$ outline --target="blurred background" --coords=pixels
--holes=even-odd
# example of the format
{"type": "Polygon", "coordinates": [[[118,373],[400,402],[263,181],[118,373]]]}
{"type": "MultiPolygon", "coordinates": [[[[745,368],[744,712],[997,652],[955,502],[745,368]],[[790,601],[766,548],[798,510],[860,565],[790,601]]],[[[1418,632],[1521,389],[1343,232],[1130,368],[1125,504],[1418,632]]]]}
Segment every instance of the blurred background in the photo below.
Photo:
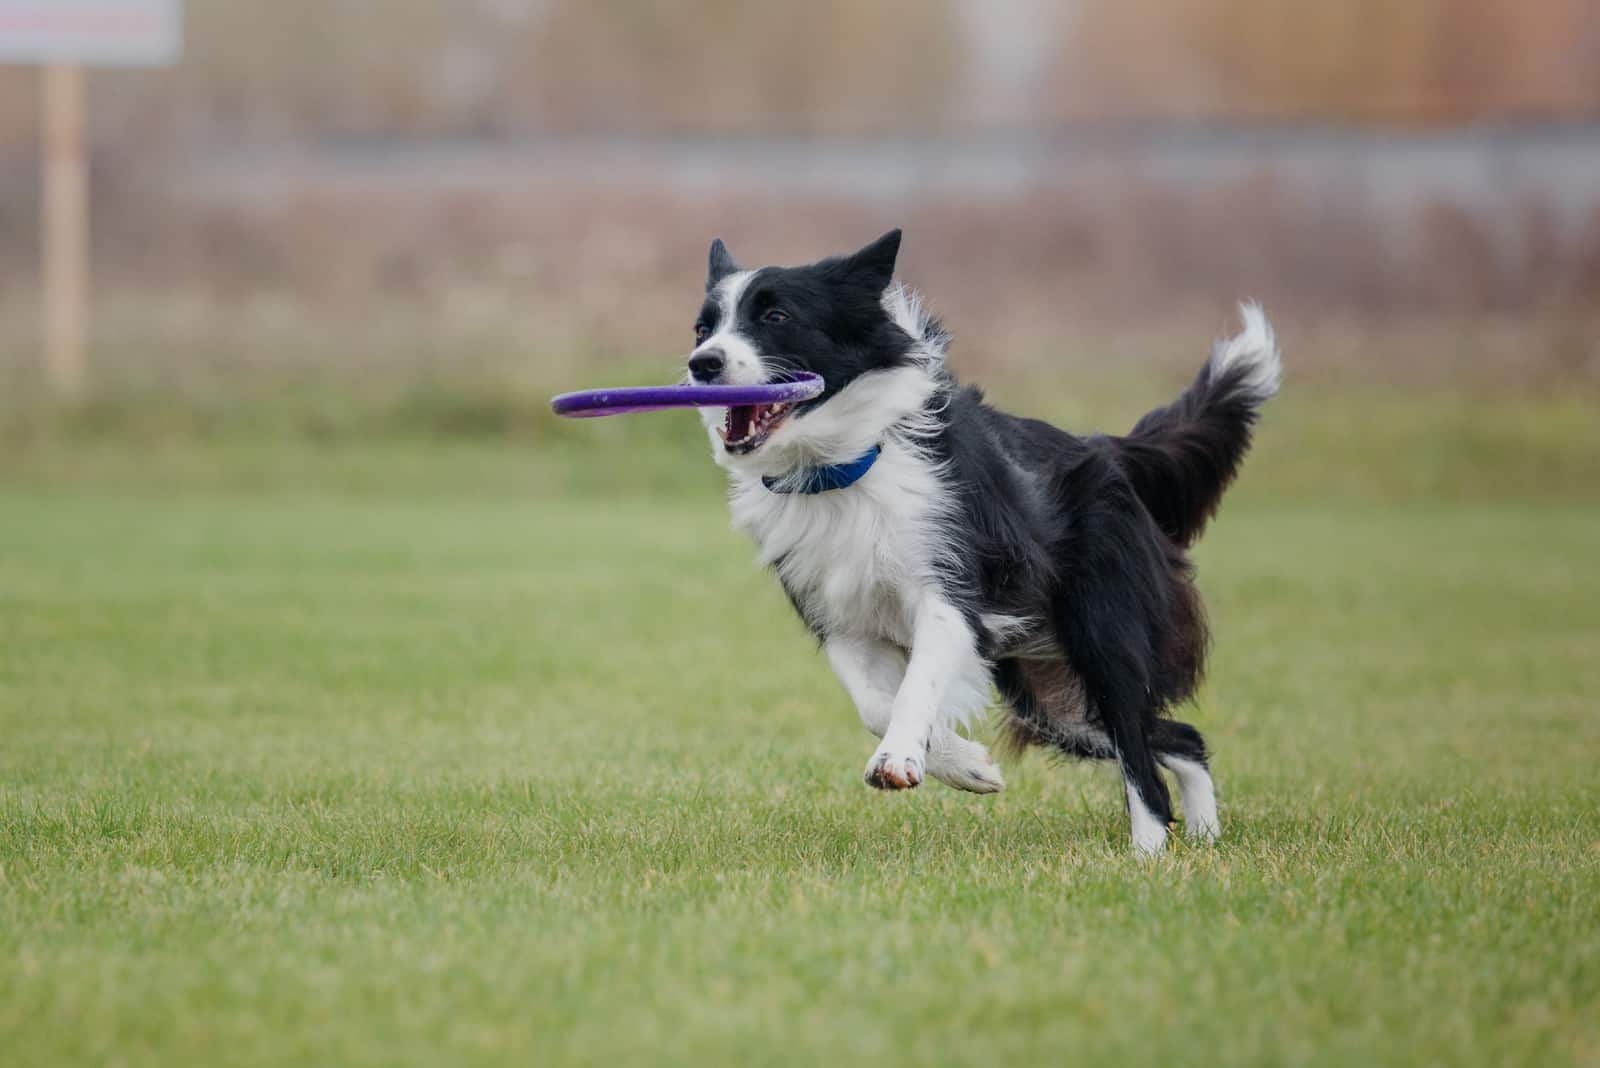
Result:
{"type": "MultiPolygon", "coordinates": [[[[1600,1065],[1600,794],[1600,0],[187,0],[181,61],[158,69],[91,69],[87,84],[93,311],[82,390],[51,389],[41,326],[41,69],[0,63],[0,1051],[4,1065],[1048,1063],[1070,1048],[1087,1063],[1600,1065]],[[1005,795],[870,797],[859,776],[872,744],[781,593],[731,527],[699,420],[686,411],[568,422],[547,407],[562,389],[675,380],[690,347],[713,235],[748,263],[803,262],[856,247],[903,226],[900,271],[954,330],[951,364],[1006,408],[1078,430],[1123,431],[1192,376],[1245,297],[1264,302],[1284,350],[1287,384],[1195,559],[1217,643],[1193,719],[1216,747],[1226,840],[1150,867],[1128,856],[1123,786],[1109,768],[1008,760],[1005,795]]],[[[136,0],[0,0],[0,56],[24,5],[42,19],[136,0]]]]}
{"type": "Polygon", "coordinates": [[[542,410],[552,388],[671,374],[688,343],[708,238],[721,234],[749,262],[796,262],[857,246],[893,225],[907,228],[901,275],[926,292],[955,331],[958,370],[994,381],[1188,370],[1229,323],[1236,298],[1261,299],[1278,323],[1297,382],[1564,391],[1600,381],[1600,9],[1590,0],[1358,0],[1310,6],[1270,0],[935,0],[821,0],[773,3],[538,0],[189,0],[182,63],[168,70],[95,70],[90,77],[94,289],[90,392],[63,406],[38,390],[39,71],[0,66],[0,381],[12,445],[27,446],[62,428],[152,435],[246,424],[328,439],[379,429],[474,434],[556,434],[542,410]]]}

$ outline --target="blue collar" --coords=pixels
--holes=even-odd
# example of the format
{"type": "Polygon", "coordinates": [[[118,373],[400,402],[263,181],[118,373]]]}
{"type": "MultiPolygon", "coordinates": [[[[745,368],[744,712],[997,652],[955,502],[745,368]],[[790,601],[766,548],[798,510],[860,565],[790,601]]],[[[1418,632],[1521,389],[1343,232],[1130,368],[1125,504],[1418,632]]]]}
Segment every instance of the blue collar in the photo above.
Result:
{"type": "Polygon", "coordinates": [[[810,495],[849,487],[862,478],[878,459],[882,446],[874,445],[869,450],[853,460],[847,462],[800,469],[780,477],[766,476],[761,480],[767,489],[778,494],[796,493],[810,495]]]}

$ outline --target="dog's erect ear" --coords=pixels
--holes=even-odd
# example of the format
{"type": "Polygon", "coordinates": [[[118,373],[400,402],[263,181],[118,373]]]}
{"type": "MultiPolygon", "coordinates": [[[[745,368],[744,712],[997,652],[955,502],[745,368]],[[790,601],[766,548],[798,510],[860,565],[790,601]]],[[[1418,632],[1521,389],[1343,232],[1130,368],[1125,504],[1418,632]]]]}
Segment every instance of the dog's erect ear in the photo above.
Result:
{"type": "Polygon", "coordinates": [[[727,276],[739,270],[739,269],[727,247],[721,238],[715,238],[710,246],[706,287],[708,292],[727,276]]]}
{"type": "Polygon", "coordinates": [[[892,280],[902,236],[901,230],[897,228],[888,232],[870,244],[845,258],[845,267],[852,275],[868,281],[878,292],[887,287],[892,280]]]}

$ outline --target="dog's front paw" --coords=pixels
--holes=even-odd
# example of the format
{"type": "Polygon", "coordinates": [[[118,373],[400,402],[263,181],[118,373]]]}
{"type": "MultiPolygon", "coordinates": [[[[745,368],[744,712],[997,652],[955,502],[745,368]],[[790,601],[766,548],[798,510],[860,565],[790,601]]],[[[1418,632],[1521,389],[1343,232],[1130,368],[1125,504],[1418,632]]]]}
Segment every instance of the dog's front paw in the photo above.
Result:
{"type": "Polygon", "coordinates": [[[868,762],[864,777],[867,784],[876,788],[886,790],[897,790],[914,788],[923,781],[925,770],[925,760],[922,754],[899,753],[886,748],[880,748],[868,762]]]}
{"type": "Polygon", "coordinates": [[[930,767],[930,774],[952,788],[979,794],[997,793],[1005,788],[1004,778],[998,765],[991,758],[981,762],[959,763],[941,763],[930,767]]]}
{"type": "Polygon", "coordinates": [[[928,753],[928,774],[953,788],[979,794],[995,793],[1004,789],[1005,785],[1001,770],[982,744],[965,738],[944,727],[935,734],[928,753]]]}

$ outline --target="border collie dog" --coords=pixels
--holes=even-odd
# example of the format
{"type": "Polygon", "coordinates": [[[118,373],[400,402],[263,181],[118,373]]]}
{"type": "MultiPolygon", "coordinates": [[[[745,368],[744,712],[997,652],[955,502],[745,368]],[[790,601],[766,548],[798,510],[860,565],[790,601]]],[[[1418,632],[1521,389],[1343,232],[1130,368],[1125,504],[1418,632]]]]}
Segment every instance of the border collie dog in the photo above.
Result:
{"type": "Polygon", "coordinates": [[[1206,745],[1197,729],[1163,714],[1192,695],[1201,676],[1208,632],[1186,549],[1201,532],[1246,453],[1261,405],[1277,391],[1281,367],[1270,327],[1257,306],[1243,305],[1243,332],[1216,345],[1194,382],[1172,403],[1146,414],[1126,436],[1079,436],[989,407],[976,387],[958,385],[944,364],[949,335],[893,277],[901,235],[897,229],[852,254],[800,267],[740,268],[720,240],[714,241],[688,372],[699,383],[764,384],[803,370],[820,375],[826,387],[813,401],[702,410],[717,462],[728,471],[733,522],[751,535],[879,743],[865,769],[866,783],[886,791],[917,787],[928,774],[958,789],[987,794],[1004,788],[1001,774],[984,746],[961,733],[1001,695],[1009,740],[1077,757],[1117,761],[1124,781],[1134,848],[1150,854],[1163,849],[1173,813],[1161,767],[1178,780],[1188,833],[1207,840],[1220,831],[1206,745]]]}

